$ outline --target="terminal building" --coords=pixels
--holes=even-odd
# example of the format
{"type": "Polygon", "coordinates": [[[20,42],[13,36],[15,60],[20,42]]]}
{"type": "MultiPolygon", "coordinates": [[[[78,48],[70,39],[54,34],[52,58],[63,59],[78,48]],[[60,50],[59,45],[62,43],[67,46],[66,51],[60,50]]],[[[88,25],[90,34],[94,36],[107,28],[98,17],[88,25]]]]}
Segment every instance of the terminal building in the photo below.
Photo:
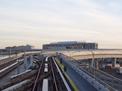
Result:
{"type": "Polygon", "coordinates": [[[6,47],[5,50],[9,52],[9,51],[14,52],[23,52],[32,50],[32,46],[30,45],[24,45],[26,46],[22,45],[24,46],[16,46],[10,47],[6,47]]]}
{"type": "Polygon", "coordinates": [[[44,44],[43,47],[44,50],[59,50],[72,49],[88,49],[86,50],[93,49],[98,49],[98,44],[96,43],[82,42],[72,41],[69,41],[65,42],[59,42],[47,44],[44,44]]]}

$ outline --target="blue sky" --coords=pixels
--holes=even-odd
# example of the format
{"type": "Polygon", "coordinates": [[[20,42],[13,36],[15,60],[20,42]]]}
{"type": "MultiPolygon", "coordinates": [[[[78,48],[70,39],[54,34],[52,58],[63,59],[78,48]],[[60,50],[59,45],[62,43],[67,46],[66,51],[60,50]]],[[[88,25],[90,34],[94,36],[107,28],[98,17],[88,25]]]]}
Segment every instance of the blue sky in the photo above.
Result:
{"type": "Polygon", "coordinates": [[[120,0],[0,0],[0,48],[2,48],[9,45],[11,46],[18,45],[29,44],[33,45],[37,48],[40,48],[43,43],[46,43],[58,41],[71,40],[94,42],[98,42],[100,46],[100,48],[122,48],[122,11],[122,1],[120,0]]]}

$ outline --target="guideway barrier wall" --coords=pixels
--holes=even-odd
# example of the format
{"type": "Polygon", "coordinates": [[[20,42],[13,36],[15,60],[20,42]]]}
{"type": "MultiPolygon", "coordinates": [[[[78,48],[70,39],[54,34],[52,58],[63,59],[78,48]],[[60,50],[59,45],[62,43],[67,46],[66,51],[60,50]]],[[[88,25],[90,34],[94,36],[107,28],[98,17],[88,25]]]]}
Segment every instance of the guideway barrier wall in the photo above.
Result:
{"type": "Polygon", "coordinates": [[[93,76],[86,71],[80,68],[79,70],[78,65],[71,61],[68,61],[68,60],[64,54],[60,54],[59,56],[62,60],[61,59],[62,63],[63,63],[68,67],[66,68],[70,67],[77,72],[77,75],[78,73],[80,77],[81,77],[86,81],[92,86],[96,89],[98,90],[96,91],[118,91],[114,89],[107,84],[102,81],[98,79],[94,78],[94,76],[93,76]]]}

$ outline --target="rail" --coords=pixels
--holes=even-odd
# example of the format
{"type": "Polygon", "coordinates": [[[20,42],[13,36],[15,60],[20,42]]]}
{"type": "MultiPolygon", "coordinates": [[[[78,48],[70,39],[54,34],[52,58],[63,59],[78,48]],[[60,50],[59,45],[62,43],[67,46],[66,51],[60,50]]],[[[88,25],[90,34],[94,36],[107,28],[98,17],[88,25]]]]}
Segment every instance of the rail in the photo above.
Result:
{"type": "Polygon", "coordinates": [[[53,68],[52,62],[50,62],[51,66],[51,69],[52,73],[55,86],[55,90],[58,91],[58,88],[55,75],[53,68]]]}
{"type": "Polygon", "coordinates": [[[32,89],[32,91],[35,91],[39,77],[41,72],[42,66],[44,62],[45,61],[42,61],[38,72],[37,75],[36,79],[34,83],[34,85],[32,89]]]}

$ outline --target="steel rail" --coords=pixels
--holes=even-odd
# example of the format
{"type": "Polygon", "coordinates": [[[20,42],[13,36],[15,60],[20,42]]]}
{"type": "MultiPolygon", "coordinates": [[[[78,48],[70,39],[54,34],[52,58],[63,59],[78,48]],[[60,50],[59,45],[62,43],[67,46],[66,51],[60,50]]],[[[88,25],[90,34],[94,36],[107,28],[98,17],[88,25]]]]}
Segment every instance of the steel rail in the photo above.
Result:
{"type": "Polygon", "coordinates": [[[58,88],[55,75],[53,68],[53,66],[52,62],[50,62],[51,66],[51,69],[52,73],[55,86],[56,91],[58,91],[58,88]]]}
{"type": "Polygon", "coordinates": [[[36,79],[34,83],[34,85],[32,89],[32,91],[35,91],[39,77],[41,72],[42,66],[44,62],[45,61],[42,61],[38,72],[37,75],[36,79]]]}

